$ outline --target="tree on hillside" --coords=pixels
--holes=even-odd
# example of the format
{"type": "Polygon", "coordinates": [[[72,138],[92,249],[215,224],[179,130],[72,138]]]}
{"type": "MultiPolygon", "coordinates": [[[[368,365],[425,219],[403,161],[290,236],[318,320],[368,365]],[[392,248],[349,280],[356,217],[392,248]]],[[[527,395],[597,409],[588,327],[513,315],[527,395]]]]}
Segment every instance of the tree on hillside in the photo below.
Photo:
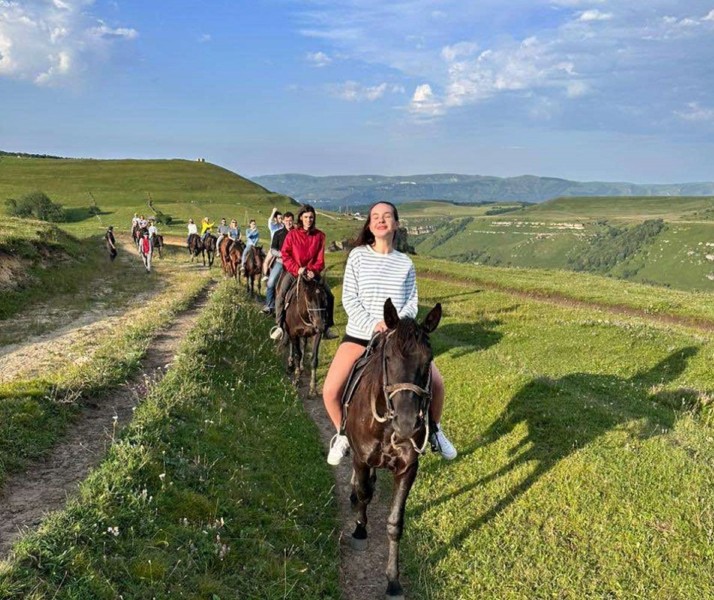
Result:
{"type": "Polygon", "coordinates": [[[40,220],[55,222],[59,222],[65,219],[65,212],[61,205],[53,202],[44,192],[38,191],[27,194],[18,200],[12,199],[6,200],[6,205],[11,216],[24,217],[33,217],[40,220]]]}

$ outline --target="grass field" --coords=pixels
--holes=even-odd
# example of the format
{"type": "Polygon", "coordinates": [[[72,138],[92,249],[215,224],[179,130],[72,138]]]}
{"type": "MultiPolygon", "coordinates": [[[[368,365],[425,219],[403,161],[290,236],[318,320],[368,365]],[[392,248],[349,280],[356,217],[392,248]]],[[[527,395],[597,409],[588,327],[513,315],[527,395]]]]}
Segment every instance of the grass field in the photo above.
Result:
{"type": "MultiPolygon", "coordinates": [[[[436,362],[445,378],[447,395],[443,426],[461,453],[450,464],[431,454],[425,458],[408,504],[403,556],[409,597],[420,600],[506,598],[650,598],[685,599],[714,597],[714,575],[709,567],[714,555],[714,383],[712,379],[714,305],[709,291],[692,292],[555,269],[525,269],[463,264],[417,256],[421,314],[440,301],[445,315],[432,340],[436,362]]],[[[81,496],[14,547],[17,556],[0,567],[0,597],[5,598],[285,598],[340,598],[337,577],[337,537],[332,482],[317,435],[285,378],[267,335],[270,324],[229,282],[222,286],[170,372],[139,408],[134,422],[113,447],[108,458],[83,485],[81,496]]],[[[47,397],[49,383],[41,379],[5,387],[0,418],[0,462],[15,468],[36,449],[47,449],[56,438],[35,442],[35,431],[60,433],[65,419],[47,397]]],[[[636,277],[649,282],[666,272],[681,287],[693,286],[689,271],[708,268],[710,224],[673,221],[652,243],[636,277]]],[[[95,354],[96,368],[58,370],[54,382],[100,388],[126,377],[128,357],[140,356],[141,340],[131,331],[95,354]]],[[[538,218],[537,225],[513,225],[504,235],[510,255],[554,261],[566,247],[548,252],[545,246],[584,232],[549,229],[550,218],[538,218]]],[[[517,221],[513,216],[475,217],[455,236],[432,250],[456,243],[459,236],[504,229],[493,221],[517,221]]],[[[339,302],[344,253],[328,254],[328,275],[339,302]]],[[[188,285],[182,252],[156,268],[188,285]]],[[[323,343],[322,378],[338,341],[323,343]]],[[[71,225],[82,238],[91,235],[88,222],[71,225]]],[[[89,293],[78,292],[77,302],[96,303],[89,293]]],[[[337,326],[344,330],[345,314],[338,310],[337,326]]],[[[106,204],[113,214],[132,209],[106,204]]]]}
{"type": "Polygon", "coordinates": [[[137,410],[134,421],[110,451],[108,458],[83,484],[80,497],[15,546],[16,557],[0,566],[0,597],[9,599],[70,598],[74,599],[157,598],[338,598],[335,516],[331,477],[319,445],[317,433],[287,381],[267,339],[268,325],[252,303],[244,304],[231,282],[223,285],[175,361],[174,367],[137,410]]]}
{"type": "MultiPolygon", "coordinates": [[[[714,577],[706,566],[713,556],[714,516],[710,501],[714,475],[713,387],[710,367],[714,352],[711,335],[631,317],[549,304],[482,287],[453,277],[451,268],[440,271],[441,279],[428,278],[421,267],[430,261],[421,258],[419,265],[422,315],[436,302],[443,303],[445,316],[433,337],[436,360],[448,386],[444,426],[460,451],[460,458],[449,464],[430,454],[424,461],[408,506],[404,550],[410,597],[431,600],[451,598],[704,598],[714,595],[714,577]]],[[[615,293],[613,300],[639,304],[649,294],[650,306],[673,308],[677,300],[686,314],[694,307],[714,320],[710,302],[690,294],[613,281],[600,277],[557,273],[547,287],[596,293],[598,282],[615,293]]],[[[503,286],[518,285],[508,277],[516,270],[486,269],[503,286]]],[[[433,274],[450,263],[431,264],[433,274]]]]}
{"type": "MultiPolygon", "coordinates": [[[[152,199],[154,207],[172,218],[172,224],[160,226],[161,233],[186,236],[188,218],[192,218],[198,223],[206,215],[217,224],[221,217],[237,219],[241,228],[245,228],[249,219],[255,218],[264,240],[268,239],[267,220],[273,208],[295,211],[296,203],[284,195],[272,193],[249,180],[216,165],[182,160],[60,160],[2,157],[0,161],[0,205],[8,198],[17,198],[36,190],[44,191],[53,201],[61,204],[68,210],[70,222],[62,224],[62,228],[80,237],[102,235],[110,223],[121,231],[129,231],[133,213],[152,215],[147,200],[152,199]],[[95,201],[103,213],[92,217],[88,211],[95,201]]],[[[353,234],[357,222],[332,212],[318,218],[320,225],[330,230],[330,239],[340,240],[353,234]]]]}

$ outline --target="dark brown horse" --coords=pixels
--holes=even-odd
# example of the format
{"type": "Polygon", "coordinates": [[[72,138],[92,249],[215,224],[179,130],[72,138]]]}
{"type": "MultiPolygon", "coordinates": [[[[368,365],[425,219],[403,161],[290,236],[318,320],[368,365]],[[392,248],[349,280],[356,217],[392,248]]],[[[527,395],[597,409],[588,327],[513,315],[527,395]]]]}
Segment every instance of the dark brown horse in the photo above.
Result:
{"type": "Polygon", "coordinates": [[[162,258],[162,252],[164,245],[164,240],[162,235],[158,234],[154,234],[151,240],[153,249],[155,249],[158,253],[159,258],[162,258]]]}
{"type": "MultiPolygon", "coordinates": [[[[213,264],[217,250],[216,244],[217,240],[216,236],[209,234],[203,243],[205,253],[208,259],[208,265],[210,269],[213,264]]],[[[204,258],[204,267],[205,265],[205,256],[204,258]]]]}
{"type": "Polygon", "coordinates": [[[283,338],[288,346],[288,374],[293,374],[293,383],[297,384],[302,374],[308,339],[312,337],[311,372],[309,392],[311,396],[317,394],[317,369],[320,341],[325,330],[327,305],[327,293],[321,281],[317,279],[309,279],[303,276],[299,276],[296,282],[286,295],[287,307],[285,311],[284,330],[285,334],[283,338]]]}
{"type": "Polygon", "coordinates": [[[191,258],[191,262],[194,262],[194,258],[201,254],[203,261],[203,265],[206,266],[206,254],[208,257],[208,264],[209,268],[212,267],[216,251],[216,237],[210,234],[206,238],[204,242],[198,234],[191,234],[188,239],[188,248],[191,258]]]}
{"type": "Polygon", "coordinates": [[[149,231],[147,227],[140,227],[137,223],[132,229],[132,238],[138,249],[140,241],[141,240],[145,231],[149,231]]]}
{"type": "MultiPolygon", "coordinates": [[[[189,235],[187,243],[189,254],[191,258],[191,262],[194,262],[194,260],[199,254],[203,254],[204,250],[203,243],[200,236],[195,233],[189,235]]],[[[205,264],[205,256],[204,258],[204,266],[205,264]]]]}
{"type": "Polygon", "coordinates": [[[265,255],[261,247],[252,245],[248,251],[244,265],[244,275],[246,279],[246,289],[252,296],[255,295],[255,280],[257,277],[258,283],[258,293],[261,294],[262,282],[261,278],[263,263],[265,255]]]}
{"type": "Polygon", "coordinates": [[[399,580],[399,542],[402,536],[406,501],[417,474],[419,457],[427,447],[430,428],[429,408],[431,401],[431,365],[433,357],[428,335],[437,327],[441,317],[441,305],[437,303],[420,325],[412,318],[400,318],[389,298],[385,303],[384,318],[389,330],[379,335],[375,348],[357,384],[351,401],[346,409],[345,432],[350,442],[353,458],[352,492],[350,498],[356,519],[356,526],[351,539],[352,548],[363,551],[367,544],[367,507],[372,498],[376,479],[376,469],[389,469],[393,473],[395,485],[391,508],[387,522],[389,554],[386,572],[388,581],[387,598],[403,598],[403,590],[399,580]]]}

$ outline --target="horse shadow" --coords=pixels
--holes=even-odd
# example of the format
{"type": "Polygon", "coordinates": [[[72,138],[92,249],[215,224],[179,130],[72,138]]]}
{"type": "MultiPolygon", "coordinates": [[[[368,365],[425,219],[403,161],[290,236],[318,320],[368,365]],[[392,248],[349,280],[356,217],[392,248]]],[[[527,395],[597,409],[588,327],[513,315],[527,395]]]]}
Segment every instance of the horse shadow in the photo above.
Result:
{"type": "Polygon", "coordinates": [[[433,552],[430,561],[437,561],[513,504],[557,464],[617,427],[632,423],[632,435],[639,439],[648,439],[672,428],[678,415],[670,403],[671,392],[655,391],[660,386],[674,380],[685,370],[689,360],[699,351],[697,347],[686,347],[674,352],[649,369],[625,378],[609,375],[575,373],[556,379],[541,377],[531,380],[516,393],[501,414],[471,448],[466,448],[460,454],[462,459],[496,442],[524,425],[528,433],[507,451],[511,459],[499,469],[454,491],[427,502],[411,514],[418,515],[488,484],[525,465],[536,464],[528,475],[510,489],[486,512],[473,518],[465,518],[463,527],[449,541],[433,552]]]}

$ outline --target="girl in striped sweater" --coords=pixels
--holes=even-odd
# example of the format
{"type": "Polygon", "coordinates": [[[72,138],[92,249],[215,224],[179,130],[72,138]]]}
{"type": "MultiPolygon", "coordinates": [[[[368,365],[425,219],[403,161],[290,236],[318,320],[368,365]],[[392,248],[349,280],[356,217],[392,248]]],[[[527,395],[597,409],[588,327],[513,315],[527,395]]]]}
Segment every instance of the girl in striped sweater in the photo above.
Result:
{"type": "MultiPolygon", "coordinates": [[[[326,409],[338,432],[332,439],[327,460],[330,465],[337,465],[350,448],[347,436],[339,434],[342,418],[341,396],[348,377],[354,363],[362,354],[370,339],[376,333],[386,331],[387,326],[383,319],[384,304],[387,298],[391,299],[400,317],[417,317],[418,303],[415,268],[410,258],[394,248],[394,241],[399,225],[397,208],[389,202],[380,202],[371,207],[368,219],[358,237],[356,246],[348,257],[344,277],[342,302],[348,317],[346,333],[333,359],[323,386],[323,397],[326,409]]],[[[432,361],[432,392],[431,415],[438,427],[431,440],[444,458],[453,459],[458,453],[439,426],[444,400],[444,390],[443,379],[432,361]]]]}

